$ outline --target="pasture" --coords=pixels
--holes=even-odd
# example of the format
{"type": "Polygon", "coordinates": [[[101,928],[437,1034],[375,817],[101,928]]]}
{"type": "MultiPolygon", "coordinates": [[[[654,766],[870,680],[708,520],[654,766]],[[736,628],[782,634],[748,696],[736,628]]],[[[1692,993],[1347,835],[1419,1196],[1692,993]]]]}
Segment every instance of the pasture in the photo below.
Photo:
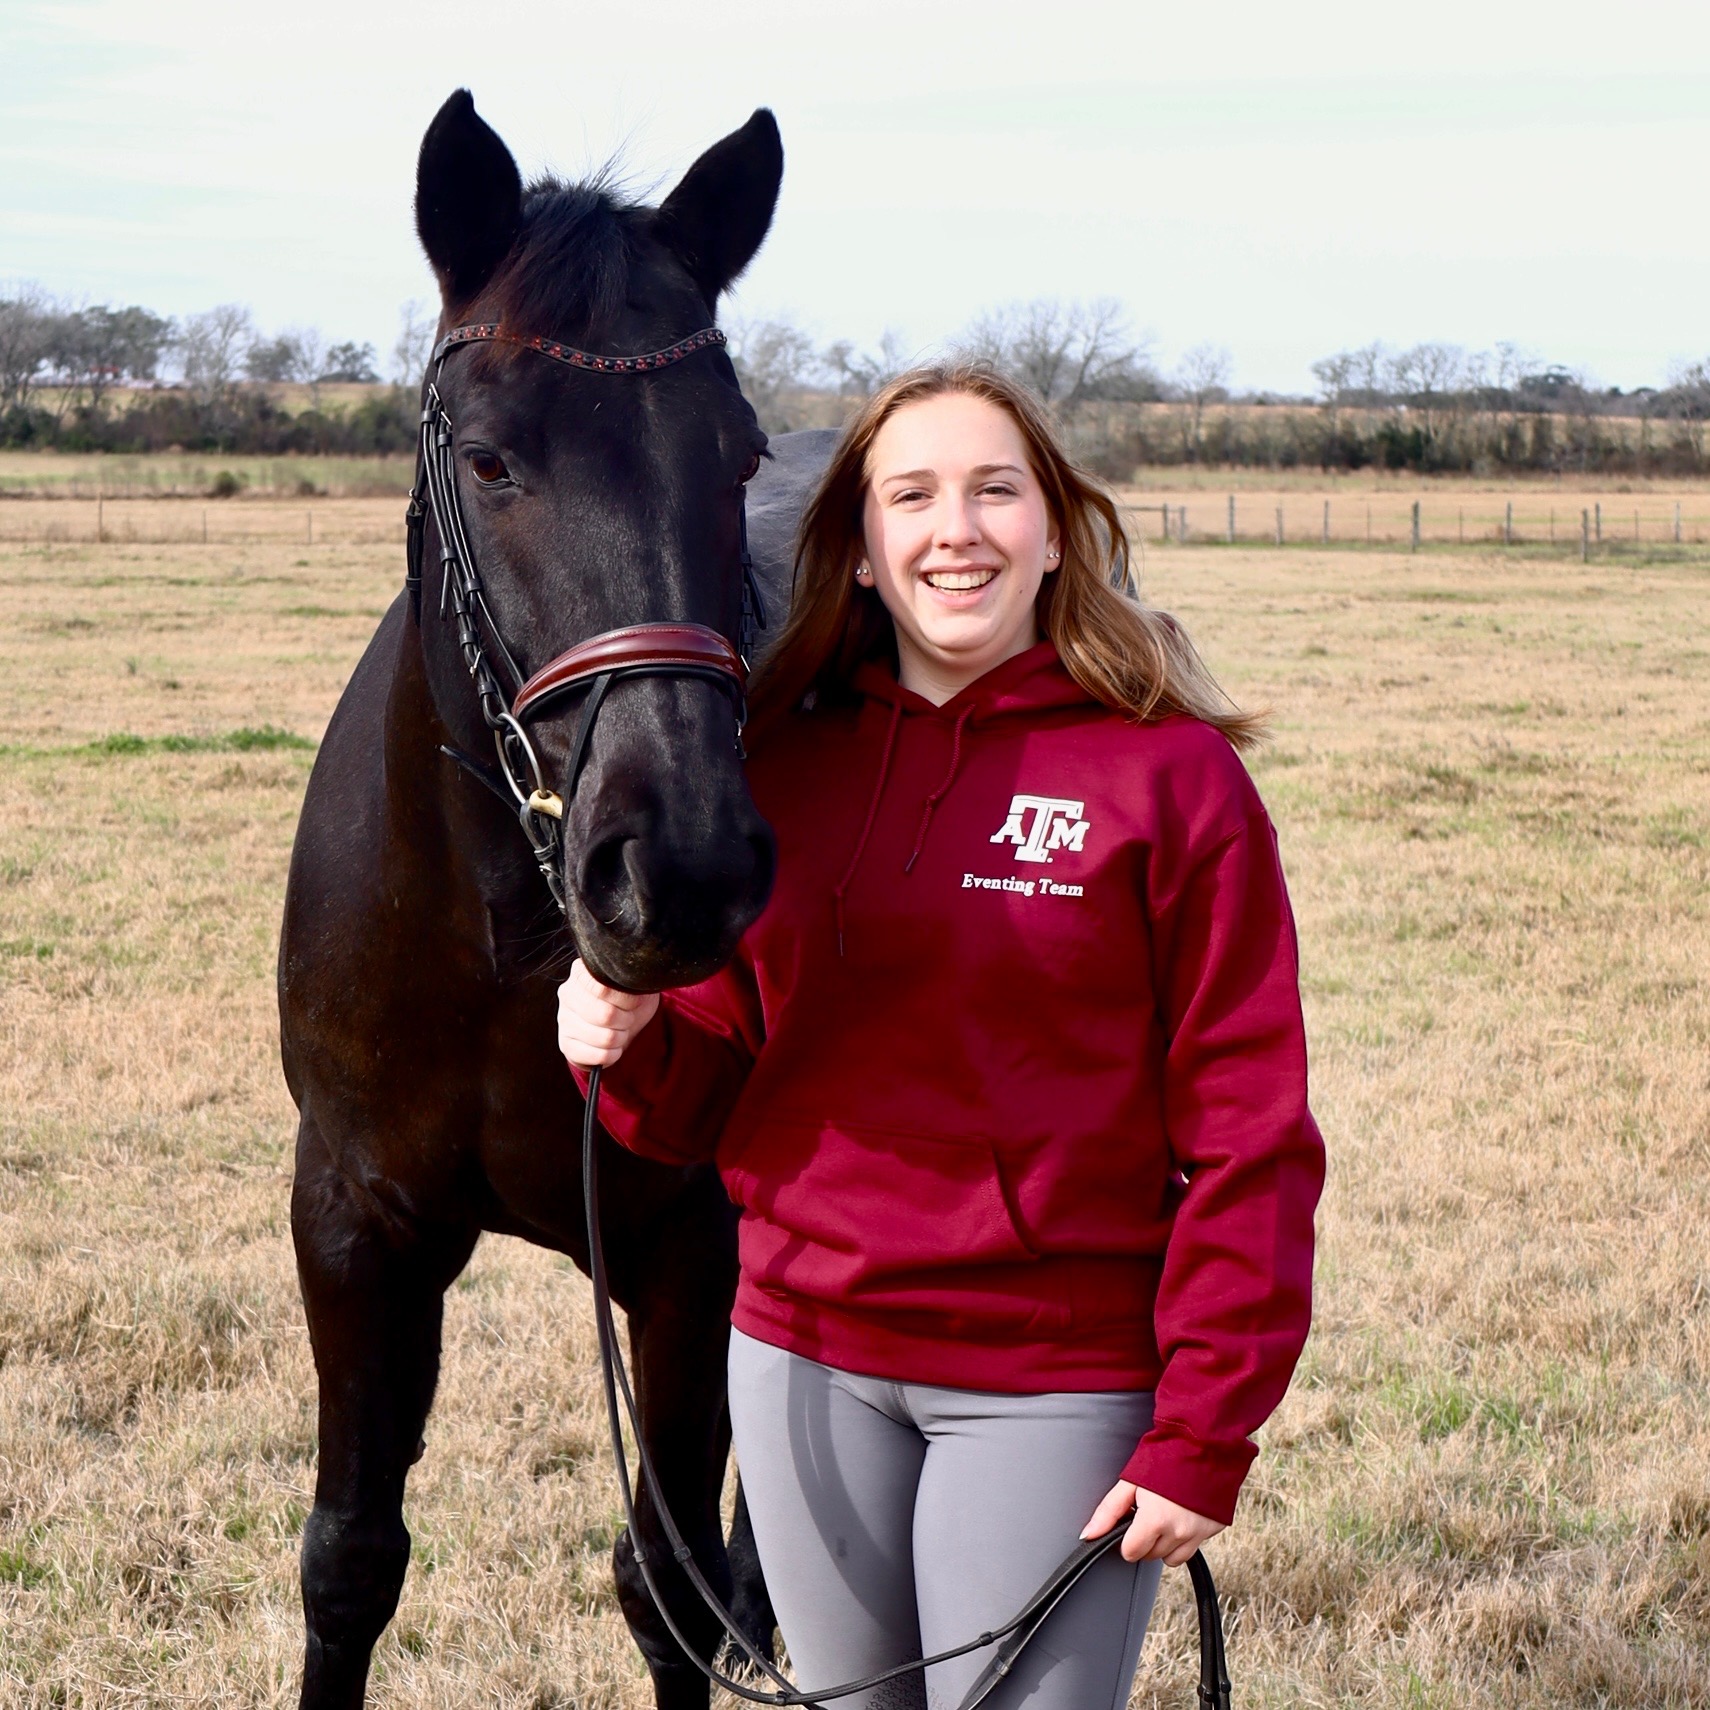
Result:
{"type": "MultiPolygon", "coordinates": [[[[1422,551],[1147,548],[1147,593],[1182,615],[1237,698],[1275,709],[1275,740],[1253,767],[1279,828],[1300,927],[1317,1111],[1330,1148],[1315,1332],[1292,1393],[1269,1428],[1235,1528],[1209,1549],[1225,1595],[1237,1705],[1487,1710],[1710,1706],[1710,553],[1640,546],[1596,561],[1471,543],[1422,551]]],[[[0,543],[8,622],[0,633],[0,1706],[291,1705],[302,1642],[294,1555],[311,1488],[315,1393],[286,1226],[293,1119],[276,1061],[272,974],[286,856],[315,738],[402,570],[396,500],[317,500],[318,539],[289,528],[198,540],[190,508],[147,507],[177,538],[64,536],[0,543]]],[[[446,1369],[406,1509],[415,1544],[401,1611],[376,1651],[375,1701],[391,1706],[602,1710],[651,1702],[609,1586],[617,1500],[601,1446],[586,1284],[565,1260],[489,1239],[448,1299],[446,1369]]],[[[1186,1710],[1195,1682],[1186,1576],[1170,1575],[1134,1702],[1186,1710]]]]}

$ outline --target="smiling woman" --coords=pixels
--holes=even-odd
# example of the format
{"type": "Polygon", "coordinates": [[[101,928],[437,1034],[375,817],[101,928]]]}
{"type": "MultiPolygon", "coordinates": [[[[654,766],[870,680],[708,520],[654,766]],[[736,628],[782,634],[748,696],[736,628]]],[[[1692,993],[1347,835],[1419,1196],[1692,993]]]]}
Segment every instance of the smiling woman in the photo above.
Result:
{"type": "Polygon", "coordinates": [[[850,423],[802,519],[795,595],[787,626],[756,681],[750,703],[757,736],[811,693],[839,696],[862,660],[885,657],[907,687],[940,704],[981,674],[1045,637],[1069,674],[1093,699],[1143,721],[1180,711],[1211,725],[1243,749],[1258,740],[1264,721],[1231,705],[1176,620],[1138,600],[1122,516],[1108,493],[1069,460],[1047,415],[1027,388],[981,363],[932,365],[905,373],[875,394],[850,423]]]}
{"type": "Polygon", "coordinates": [[[574,1069],[606,1071],[605,1127],[630,1150],[677,1165],[713,1159],[742,1215],[728,1405],[755,1537],[783,1634],[806,1691],[920,1661],[905,1696],[850,1695],[860,1710],[961,1702],[992,1652],[921,1661],[1001,1623],[1081,1538],[1123,1535],[1062,1601],[987,1702],[1004,1710],[1114,1710],[1126,1703],[1161,1564],[1180,1565],[1232,1519],[1256,1430],[1281,1398],[1305,1336],[1322,1145],[1308,1109],[1293,926],[1270,822],[1235,751],[1257,728],[1225,699],[1176,623],[1133,598],[1121,522],[1112,501],[1068,462],[1036,402],[983,367],[915,370],[875,396],[843,436],[802,525],[796,610],[759,685],[750,784],[779,841],[774,894],[720,975],[662,996],[613,990],[577,962],[560,992],[559,1043],[574,1069]]]}

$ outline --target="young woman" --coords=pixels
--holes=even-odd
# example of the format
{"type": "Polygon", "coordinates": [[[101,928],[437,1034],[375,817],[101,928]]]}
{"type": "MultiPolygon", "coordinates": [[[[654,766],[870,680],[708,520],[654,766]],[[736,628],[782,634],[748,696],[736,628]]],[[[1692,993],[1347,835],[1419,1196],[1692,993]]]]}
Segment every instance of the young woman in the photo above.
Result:
{"type": "MultiPolygon", "coordinates": [[[[722,975],[661,998],[608,989],[578,962],[560,993],[559,1041],[572,1067],[604,1066],[604,1123],[624,1146],[677,1163],[715,1157],[742,1219],[729,1385],[735,1443],[763,1565],[797,1677],[810,1691],[960,1643],[1016,1612],[1081,1535],[1127,1534],[1063,1603],[989,1704],[1038,1710],[1122,1710],[1163,1563],[1178,1564],[1231,1521],[1258,1427],[1281,1398],[1305,1338],[1323,1145],[1309,1112],[1293,926],[1271,825],[1237,753],[1258,730],[1222,696],[1175,622],[1134,598],[1120,513],[1069,461],[1031,395],[981,366],[942,366],[906,373],[872,398],[849,427],[802,522],[795,608],[753,695],[751,788],[779,838],[779,875],[770,904],[722,975]]],[[[955,1705],[988,1657],[978,1652],[895,1691],[845,1703],[955,1705]]]]}

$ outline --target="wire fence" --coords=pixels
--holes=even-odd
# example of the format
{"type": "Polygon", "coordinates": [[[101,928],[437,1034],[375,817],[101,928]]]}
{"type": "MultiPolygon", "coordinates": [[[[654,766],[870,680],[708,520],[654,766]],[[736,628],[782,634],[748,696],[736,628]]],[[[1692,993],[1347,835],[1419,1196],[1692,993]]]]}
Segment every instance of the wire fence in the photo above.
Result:
{"type": "Polygon", "coordinates": [[[402,498],[323,499],[311,504],[246,499],[205,503],[175,499],[36,499],[0,504],[0,544],[108,543],[123,545],[369,545],[404,541],[402,498]]]}
{"type": "Polygon", "coordinates": [[[1416,499],[1395,495],[1231,494],[1215,500],[1202,492],[1189,497],[1136,498],[1125,506],[1142,538],[1173,544],[1403,548],[1412,551],[1448,545],[1547,548],[1588,556],[1597,549],[1694,546],[1710,542],[1710,493],[1687,497],[1558,495],[1554,502],[1542,503],[1534,493],[1515,497],[1479,492],[1464,499],[1451,493],[1416,499]]]}
{"type": "MultiPolygon", "coordinates": [[[[1437,493],[1418,498],[1395,493],[1321,495],[1309,492],[1209,494],[1127,494],[1125,505],[1134,533],[1146,543],[1256,547],[1363,547],[1411,550],[1449,546],[1548,549],[1588,557],[1599,550],[1685,548],[1710,544],[1710,491],[1685,495],[1437,493]]],[[[323,498],[311,503],[250,498],[225,501],[108,498],[0,501],[0,544],[234,545],[361,546],[403,542],[403,502],[395,497],[323,498]]]]}

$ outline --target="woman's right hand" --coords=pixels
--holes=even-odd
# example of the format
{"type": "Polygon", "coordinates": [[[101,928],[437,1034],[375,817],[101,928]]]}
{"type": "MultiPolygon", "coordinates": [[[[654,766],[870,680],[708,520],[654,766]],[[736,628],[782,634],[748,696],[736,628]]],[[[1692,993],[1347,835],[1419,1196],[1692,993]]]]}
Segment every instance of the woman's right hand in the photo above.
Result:
{"type": "Polygon", "coordinates": [[[634,994],[601,984],[578,957],[558,992],[558,1044],[571,1066],[587,1069],[616,1064],[631,1040],[657,1013],[661,999],[657,993],[634,994]]]}

